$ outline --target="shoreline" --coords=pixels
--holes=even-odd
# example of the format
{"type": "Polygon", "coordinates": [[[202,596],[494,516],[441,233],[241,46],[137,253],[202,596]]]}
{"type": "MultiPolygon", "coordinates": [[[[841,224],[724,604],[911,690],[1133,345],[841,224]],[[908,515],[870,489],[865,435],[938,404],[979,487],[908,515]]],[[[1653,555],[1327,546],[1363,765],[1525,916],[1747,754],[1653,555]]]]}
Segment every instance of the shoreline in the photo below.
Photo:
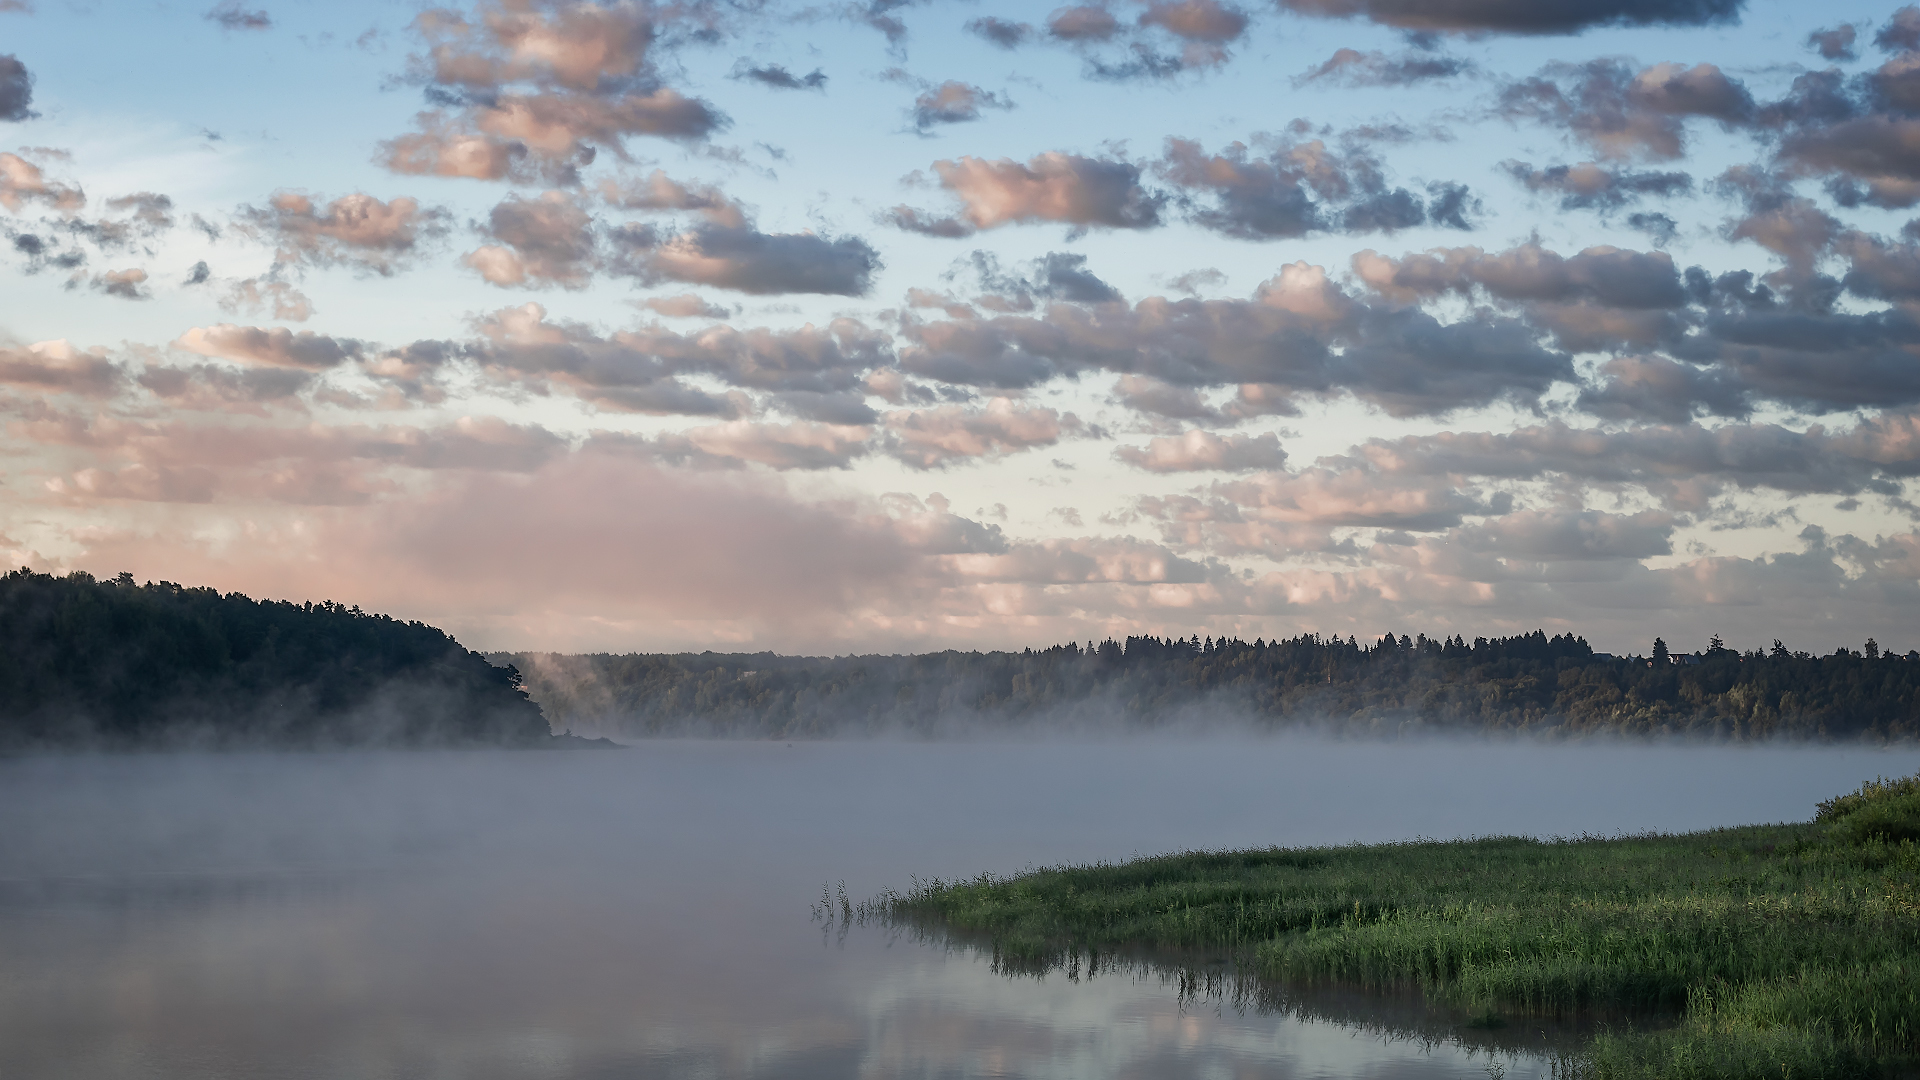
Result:
{"type": "Polygon", "coordinates": [[[1090,955],[1162,950],[1208,950],[1233,957],[1259,980],[1374,988],[1417,987],[1429,1001],[1495,1023],[1608,1014],[1629,1018],[1622,1030],[1602,1030],[1575,1055],[1578,1075],[1601,1077],[1709,1077],[1909,1075],[1920,1062],[1920,775],[1903,781],[1876,782],[1822,804],[1814,821],[1670,833],[1546,840],[1516,837],[1170,854],[1120,863],[1038,869],[1004,878],[924,882],[874,901],[870,913],[919,930],[990,943],[997,965],[1036,976],[1070,971],[1090,955]],[[1635,1017],[1676,1021],[1663,1032],[1632,1031],[1635,1017]]]}

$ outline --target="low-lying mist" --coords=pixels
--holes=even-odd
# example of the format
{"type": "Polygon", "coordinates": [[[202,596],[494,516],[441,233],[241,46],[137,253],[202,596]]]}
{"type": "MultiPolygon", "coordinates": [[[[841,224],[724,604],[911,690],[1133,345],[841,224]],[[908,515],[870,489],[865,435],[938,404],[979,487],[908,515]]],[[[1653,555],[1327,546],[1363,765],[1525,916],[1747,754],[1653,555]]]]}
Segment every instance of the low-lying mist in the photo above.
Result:
{"type": "MultiPolygon", "coordinates": [[[[1395,741],[1217,734],[1211,737],[914,741],[646,740],[618,753],[536,754],[476,750],[39,756],[0,761],[0,1021],[0,1075],[77,1077],[394,1077],[422,1075],[836,1076],[965,1072],[989,1046],[1026,1074],[1070,1073],[1092,1053],[1116,1069],[1176,1061],[1264,1077],[1386,1068],[1346,1032],[1299,1028],[1276,1044],[1279,1017],[1205,1018],[1214,1041],[1167,1043],[1182,1005],[1157,979],[1007,984],[983,959],[864,931],[823,936],[809,913],[825,882],[857,899],[923,880],[1183,850],[1520,833],[1543,836],[1683,829],[1810,817],[1815,802],[1875,777],[1920,769],[1920,752],[1853,747],[1701,746],[1435,738],[1395,741]]],[[[1414,1076],[1437,1060],[1415,1054],[1400,1062],[1414,1076]]]]}
{"type": "Polygon", "coordinates": [[[1660,642],[1650,658],[1595,653],[1582,638],[1535,633],[1498,639],[1384,637],[1371,644],[1312,635],[1272,642],[1141,637],[1017,652],[821,657],[750,654],[493,654],[525,674],[527,690],[555,726],[614,737],[701,736],[789,739],[894,735],[941,738],[1222,728],[1254,732],[1316,730],[1377,737],[1422,734],[1524,734],[1559,739],[1607,735],[1745,741],[1780,739],[1899,741],[1920,738],[1920,653],[1894,657],[1872,642],[1823,657],[1785,651],[1739,653],[1714,643],[1703,653],[1671,655],[1660,642]]]}

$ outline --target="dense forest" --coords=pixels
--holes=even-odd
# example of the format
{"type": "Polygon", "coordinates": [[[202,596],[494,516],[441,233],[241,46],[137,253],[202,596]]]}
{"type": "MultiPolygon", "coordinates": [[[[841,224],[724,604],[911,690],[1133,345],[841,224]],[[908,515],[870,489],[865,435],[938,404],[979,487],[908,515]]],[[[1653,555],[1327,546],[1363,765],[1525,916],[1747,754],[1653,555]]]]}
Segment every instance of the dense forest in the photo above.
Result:
{"type": "Polygon", "coordinates": [[[1318,726],[1359,734],[1434,732],[1673,735],[1726,738],[1905,739],[1920,736],[1920,653],[1886,654],[1874,643],[1821,656],[1791,652],[1776,642],[1770,652],[1736,652],[1715,638],[1703,652],[1679,655],[1657,639],[1649,656],[1619,657],[1594,652],[1582,637],[1534,634],[1471,641],[1387,635],[1372,643],[1316,635],[1256,642],[1146,637],[1010,652],[807,658],[757,654],[594,655],[500,654],[527,673],[527,688],[556,724],[614,735],[703,734],[786,738],[893,732],[934,734],[970,728],[1133,728],[1222,721],[1263,727],[1318,726]]]}
{"type": "Polygon", "coordinates": [[[20,570],[0,577],[0,750],[178,746],[553,745],[541,708],[528,699],[516,670],[494,666],[438,629],[334,604],[264,601],[166,582],[137,584],[129,574],[102,581],[82,572],[57,577],[20,570]]]}

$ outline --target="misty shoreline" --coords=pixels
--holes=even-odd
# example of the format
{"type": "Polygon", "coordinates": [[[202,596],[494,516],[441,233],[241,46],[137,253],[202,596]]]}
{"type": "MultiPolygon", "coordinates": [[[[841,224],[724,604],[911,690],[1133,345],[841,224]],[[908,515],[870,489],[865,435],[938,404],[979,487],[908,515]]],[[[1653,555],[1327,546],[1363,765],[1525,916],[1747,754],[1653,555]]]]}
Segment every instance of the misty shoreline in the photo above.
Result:
{"type": "Polygon", "coordinates": [[[492,653],[488,658],[523,672],[524,686],[554,724],[621,738],[700,735],[782,739],[900,734],[950,737],[1044,729],[1075,733],[1227,727],[1258,731],[1312,729],[1366,737],[1402,737],[1416,733],[1527,734],[1562,740],[1610,733],[1626,737],[1724,740],[1898,743],[1920,738],[1920,653],[1893,654],[1872,641],[1822,657],[1783,648],[1737,653],[1714,639],[1703,653],[1674,653],[1658,638],[1649,657],[1597,653],[1581,637],[1535,633],[1497,639],[1383,637],[1374,643],[1311,634],[1275,642],[1141,637],[1012,652],[796,657],[768,653],[626,654],[492,653]]]}

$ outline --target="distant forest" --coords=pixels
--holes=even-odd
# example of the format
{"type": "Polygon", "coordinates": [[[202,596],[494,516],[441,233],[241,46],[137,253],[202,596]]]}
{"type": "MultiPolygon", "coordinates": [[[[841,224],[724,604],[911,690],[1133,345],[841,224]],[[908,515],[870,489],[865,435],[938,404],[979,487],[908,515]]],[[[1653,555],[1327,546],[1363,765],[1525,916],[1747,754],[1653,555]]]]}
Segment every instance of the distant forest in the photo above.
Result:
{"type": "Polygon", "coordinates": [[[22,570],[0,576],[0,751],[85,747],[110,749],[173,746],[547,745],[554,742],[541,711],[521,689],[518,672],[494,666],[434,627],[338,605],[265,601],[167,582],[136,584],[131,575],[100,581],[83,572],[56,577],[22,570]]]}
{"type": "Polygon", "coordinates": [[[892,732],[936,734],[963,728],[1010,730],[1047,725],[1070,729],[1135,728],[1222,720],[1270,728],[1317,726],[1357,734],[1394,735],[1420,732],[1671,735],[1747,740],[1780,737],[1837,740],[1911,739],[1920,734],[1920,653],[1885,655],[1874,642],[1822,656],[1791,652],[1776,641],[1770,652],[1736,652],[1715,638],[1704,652],[1676,656],[1658,639],[1648,657],[1596,654],[1582,637],[1536,633],[1475,641],[1386,635],[1373,643],[1315,635],[1269,641],[1132,637],[1085,647],[1072,643],[1036,651],[810,658],[755,654],[496,654],[527,673],[527,688],[554,723],[615,736],[702,735],[785,738],[892,732]]]}

